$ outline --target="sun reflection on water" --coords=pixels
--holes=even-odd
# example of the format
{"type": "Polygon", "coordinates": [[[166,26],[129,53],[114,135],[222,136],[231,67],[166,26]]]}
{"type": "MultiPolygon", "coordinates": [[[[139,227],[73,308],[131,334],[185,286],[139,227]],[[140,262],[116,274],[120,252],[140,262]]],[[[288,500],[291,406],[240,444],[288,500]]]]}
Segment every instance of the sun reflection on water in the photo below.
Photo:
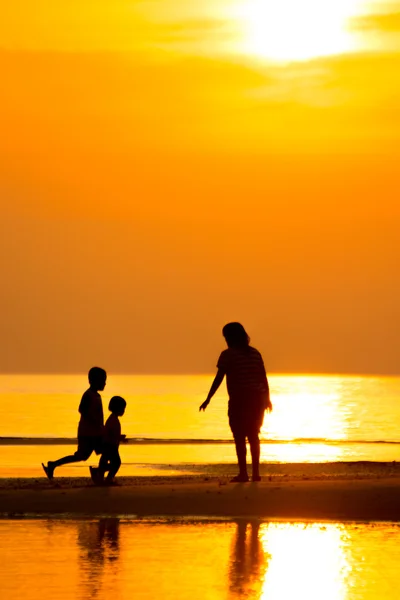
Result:
{"type": "Polygon", "coordinates": [[[261,462],[265,462],[300,463],[310,462],[321,463],[329,461],[339,461],[345,458],[344,450],[342,446],[321,443],[313,444],[302,443],[298,443],[278,444],[280,445],[270,444],[261,445],[261,462]]]}
{"type": "MultiPolygon", "coordinates": [[[[347,424],[346,415],[340,402],[340,383],[332,378],[316,378],[312,376],[298,376],[290,378],[290,389],[288,385],[288,379],[276,377],[274,381],[274,411],[266,416],[261,433],[261,439],[294,441],[295,443],[285,446],[283,443],[280,452],[283,460],[315,459],[317,455],[327,460],[339,459],[341,452],[340,447],[323,443],[324,439],[333,441],[347,439],[347,424]],[[316,440],[318,444],[306,444],[306,440],[316,440]]],[[[268,444],[263,449],[263,458],[268,459],[268,444]]]]}
{"type": "Polygon", "coordinates": [[[237,600],[246,598],[253,600],[375,600],[379,598],[398,600],[399,594],[400,527],[395,523],[358,523],[266,522],[250,518],[231,521],[173,520],[158,519],[135,521],[129,519],[110,518],[85,520],[0,520],[0,536],[8,542],[0,546],[0,574],[2,597],[12,600],[40,600],[45,597],[67,600],[94,598],[101,600],[117,599],[121,600],[162,598],[166,600],[221,600],[237,600]]]}
{"type": "Polygon", "coordinates": [[[290,598],[307,598],[307,600],[341,600],[347,596],[347,586],[346,581],[347,575],[351,569],[347,558],[344,540],[346,534],[344,526],[339,524],[273,523],[263,527],[261,533],[261,540],[265,554],[269,556],[268,571],[263,583],[261,597],[270,600],[286,600],[290,598]]]}
{"type": "Polygon", "coordinates": [[[243,520],[237,520],[230,558],[229,581],[229,598],[247,598],[273,600],[287,600],[291,598],[307,598],[307,600],[343,600],[348,597],[349,587],[349,579],[352,569],[348,546],[349,534],[345,524],[327,523],[262,523],[256,520],[243,520]]]}

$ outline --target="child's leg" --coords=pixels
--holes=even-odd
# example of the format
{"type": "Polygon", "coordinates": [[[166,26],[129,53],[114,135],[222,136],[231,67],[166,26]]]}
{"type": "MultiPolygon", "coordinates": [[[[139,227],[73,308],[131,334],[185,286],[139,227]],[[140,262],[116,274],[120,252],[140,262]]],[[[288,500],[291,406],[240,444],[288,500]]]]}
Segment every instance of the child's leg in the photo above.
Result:
{"type": "Polygon", "coordinates": [[[98,468],[104,473],[110,470],[110,458],[108,454],[105,453],[101,455],[98,468]]]}
{"type": "Polygon", "coordinates": [[[108,447],[103,447],[103,453],[101,454],[98,467],[89,467],[92,480],[96,485],[101,485],[104,481],[104,476],[106,472],[110,470],[110,455],[108,447]]]}
{"type": "Polygon", "coordinates": [[[55,469],[60,466],[76,462],[85,461],[89,458],[93,451],[93,446],[90,440],[80,439],[78,441],[78,449],[73,455],[69,455],[61,458],[55,461],[48,461],[47,467],[42,463],[43,468],[46,474],[49,479],[53,479],[55,469]]]}
{"type": "Polygon", "coordinates": [[[96,470],[98,483],[102,483],[104,481],[104,477],[105,473],[110,471],[111,465],[110,456],[109,451],[105,452],[101,455],[98,468],[96,470]]]}
{"type": "Polygon", "coordinates": [[[112,481],[119,469],[121,465],[121,460],[118,449],[116,449],[111,453],[110,454],[110,466],[106,481],[112,481]]]}

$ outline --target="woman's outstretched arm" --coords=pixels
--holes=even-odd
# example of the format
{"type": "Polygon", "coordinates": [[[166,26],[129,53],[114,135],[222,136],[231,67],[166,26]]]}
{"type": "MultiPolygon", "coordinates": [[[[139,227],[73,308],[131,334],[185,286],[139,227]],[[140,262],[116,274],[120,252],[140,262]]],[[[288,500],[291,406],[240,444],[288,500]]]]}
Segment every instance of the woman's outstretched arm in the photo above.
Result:
{"type": "Polygon", "coordinates": [[[272,403],[270,397],[270,391],[269,384],[264,364],[263,360],[261,358],[262,367],[263,377],[265,377],[264,390],[264,409],[268,412],[272,412],[273,408],[272,403]]]}
{"type": "Polygon", "coordinates": [[[217,372],[217,373],[211,386],[210,390],[206,399],[202,404],[199,409],[204,411],[207,407],[210,402],[211,399],[216,392],[220,386],[222,382],[225,375],[224,370],[223,372],[220,368],[217,372]]]}
{"type": "Polygon", "coordinates": [[[273,408],[272,401],[271,403],[270,396],[270,392],[269,385],[267,377],[266,378],[266,383],[265,402],[265,410],[268,412],[272,412],[273,408]]]}

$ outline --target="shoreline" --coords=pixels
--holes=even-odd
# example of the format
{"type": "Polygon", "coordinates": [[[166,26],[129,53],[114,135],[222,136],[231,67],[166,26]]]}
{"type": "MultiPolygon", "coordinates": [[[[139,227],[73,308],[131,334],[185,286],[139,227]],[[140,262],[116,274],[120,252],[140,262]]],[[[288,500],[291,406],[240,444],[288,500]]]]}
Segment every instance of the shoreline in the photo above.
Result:
{"type": "MultiPolygon", "coordinates": [[[[260,439],[260,444],[265,446],[276,445],[308,444],[313,445],[325,444],[330,446],[379,445],[400,446],[400,441],[390,440],[372,440],[312,438],[276,439],[260,439]]],[[[138,436],[136,437],[129,437],[124,440],[123,445],[145,445],[234,445],[234,441],[231,437],[226,439],[220,438],[174,438],[144,437],[138,436]]],[[[77,437],[46,437],[0,436],[0,446],[46,446],[77,445],[78,441],[77,437]]]]}
{"type": "MultiPolygon", "coordinates": [[[[283,478],[287,480],[310,479],[348,479],[400,477],[400,461],[392,461],[348,460],[349,461],[291,462],[270,461],[260,463],[260,474],[264,479],[283,478]]],[[[165,478],[175,477],[208,478],[231,478],[237,473],[237,462],[171,462],[136,462],[124,462],[118,475],[118,479],[122,478],[129,482],[136,480],[143,482],[147,480],[160,481],[165,478]],[[145,468],[147,472],[128,473],[132,466],[138,466],[145,468]]],[[[15,466],[12,475],[8,474],[6,468],[0,469],[0,489],[7,487],[12,487],[13,480],[18,487],[18,482],[24,482],[24,487],[29,487],[29,482],[33,483],[44,477],[42,468],[39,462],[34,464],[36,473],[24,474],[25,469],[15,466]]],[[[90,481],[88,466],[92,462],[88,461],[65,466],[58,470],[54,482],[90,481]]]]}
{"type": "Polygon", "coordinates": [[[397,473],[389,476],[355,477],[309,477],[305,478],[276,476],[264,477],[261,483],[232,484],[227,477],[183,476],[167,477],[118,477],[120,485],[115,487],[96,487],[86,478],[73,478],[61,477],[51,482],[43,478],[0,479],[0,518],[54,517],[82,517],[91,518],[108,516],[134,518],[157,517],[217,517],[232,518],[239,517],[292,520],[379,521],[400,521],[400,475],[397,473]]]}

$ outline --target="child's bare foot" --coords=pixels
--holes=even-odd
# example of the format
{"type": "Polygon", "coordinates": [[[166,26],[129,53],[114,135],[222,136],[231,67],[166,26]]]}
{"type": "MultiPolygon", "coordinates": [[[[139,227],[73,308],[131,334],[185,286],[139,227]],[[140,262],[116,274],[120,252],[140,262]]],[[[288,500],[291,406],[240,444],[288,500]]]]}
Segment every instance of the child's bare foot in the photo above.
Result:
{"type": "Polygon", "coordinates": [[[101,476],[101,474],[99,469],[100,468],[91,466],[89,467],[91,478],[92,480],[95,485],[102,485],[103,483],[103,479],[101,476]]]}
{"type": "Polygon", "coordinates": [[[89,466],[90,475],[93,482],[94,483],[96,483],[97,475],[98,468],[91,466],[89,466]]]}
{"type": "Polygon", "coordinates": [[[121,485],[116,481],[111,479],[105,479],[103,483],[103,485],[108,486],[117,486],[121,485]]]}
{"type": "Polygon", "coordinates": [[[42,465],[44,471],[46,475],[49,480],[53,480],[54,474],[54,469],[53,464],[50,460],[47,465],[46,467],[43,462],[42,465]]]}

